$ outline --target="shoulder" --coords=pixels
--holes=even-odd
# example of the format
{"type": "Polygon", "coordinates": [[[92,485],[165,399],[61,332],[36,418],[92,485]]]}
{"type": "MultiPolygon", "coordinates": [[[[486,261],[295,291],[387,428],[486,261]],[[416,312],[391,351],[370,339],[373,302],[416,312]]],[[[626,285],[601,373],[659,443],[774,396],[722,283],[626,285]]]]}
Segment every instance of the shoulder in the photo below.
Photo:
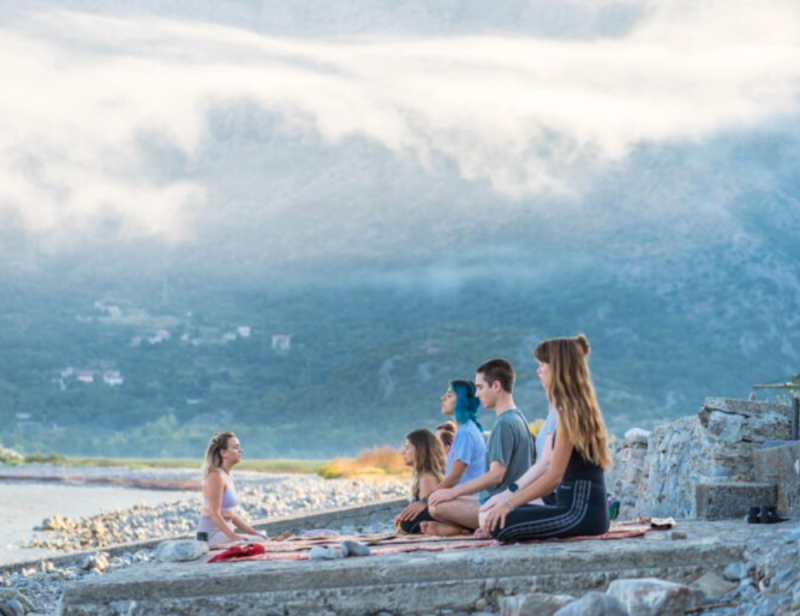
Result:
{"type": "Polygon", "coordinates": [[[420,488],[426,488],[433,487],[439,483],[439,481],[436,476],[430,473],[423,473],[419,479],[420,488]]]}
{"type": "Polygon", "coordinates": [[[205,485],[212,489],[222,489],[227,484],[222,474],[214,470],[209,473],[205,479],[205,485]]]}

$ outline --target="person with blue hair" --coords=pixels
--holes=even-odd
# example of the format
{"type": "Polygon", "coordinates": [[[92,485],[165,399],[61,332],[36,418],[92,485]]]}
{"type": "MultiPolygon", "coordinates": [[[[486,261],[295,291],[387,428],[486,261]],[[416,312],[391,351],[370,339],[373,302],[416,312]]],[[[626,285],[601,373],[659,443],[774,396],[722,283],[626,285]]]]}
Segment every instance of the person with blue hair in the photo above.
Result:
{"type": "MultiPolygon", "coordinates": [[[[482,433],[483,429],[477,418],[481,403],[476,396],[476,388],[474,382],[457,379],[451,381],[441,400],[441,408],[443,414],[454,418],[458,427],[446,458],[445,476],[433,490],[451,488],[471,481],[486,472],[486,444],[482,433]]],[[[423,522],[434,522],[427,510],[427,497],[407,506],[395,519],[400,529],[406,532],[419,532],[423,522]]]]}

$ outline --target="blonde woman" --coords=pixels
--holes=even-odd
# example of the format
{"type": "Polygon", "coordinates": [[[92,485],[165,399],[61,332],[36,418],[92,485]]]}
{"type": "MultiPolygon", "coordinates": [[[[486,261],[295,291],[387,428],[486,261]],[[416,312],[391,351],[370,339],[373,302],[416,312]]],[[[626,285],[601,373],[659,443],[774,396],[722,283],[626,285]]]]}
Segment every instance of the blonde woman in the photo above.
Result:
{"type": "Polygon", "coordinates": [[[233,467],[242,460],[242,448],[237,437],[232,432],[214,433],[208,445],[203,466],[204,481],[202,514],[197,531],[207,533],[209,544],[214,545],[242,542],[261,542],[267,538],[266,534],[258,532],[243,521],[236,513],[236,508],[240,501],[231,472],[233,467]],[[242,530],[246,535],[237,534],[234,529],[242,530]]]}
{"type": "Polygon", "coordinates": [[[537,372],[551,405],[557,412],[557,422],[551,459],[546,472],[524,487],[510,486],[507,499],[481,511],[481,527],[498,540],[506,542],[603,534],[608,531],[609,522],[604,474],[610,463],[606,428],[597,402],[588,367],[589,343],[584,335],[573,338],[555,339],[544,341],[535,350],[534,355],[540,364],[537,372]],[[531,501],[549,494],[556,490],[556,505],[530,505],[531,501]]]}

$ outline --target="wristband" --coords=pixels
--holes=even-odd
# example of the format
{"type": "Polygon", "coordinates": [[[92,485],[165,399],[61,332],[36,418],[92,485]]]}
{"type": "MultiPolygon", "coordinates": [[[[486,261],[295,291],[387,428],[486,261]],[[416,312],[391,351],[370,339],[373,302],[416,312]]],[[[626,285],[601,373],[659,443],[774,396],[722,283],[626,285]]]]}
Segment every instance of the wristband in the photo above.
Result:
{"type": "Polygon", "coordinates": [[[425,498],[420,499],[420,502],[424,503],[426,505],[428,504],[428,500],[429,496],[423,497],[425,498]]]}

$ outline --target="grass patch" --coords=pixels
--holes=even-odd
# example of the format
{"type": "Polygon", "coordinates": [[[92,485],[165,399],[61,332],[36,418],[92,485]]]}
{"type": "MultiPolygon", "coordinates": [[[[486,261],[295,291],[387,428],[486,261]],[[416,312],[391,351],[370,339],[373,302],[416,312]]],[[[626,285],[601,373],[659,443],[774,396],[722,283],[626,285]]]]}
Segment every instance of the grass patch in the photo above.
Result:
{"type": "Polygon", "coordinates": [[[360,452],[356,459],[344,458],[339,458],[325,464],[319,469],[318,474],[325,478],[381,477],[386,476],[400,477],[410,475],[410,469],[404,464],[401,452],[390,447],[378,447],[360,452]]]}
{"type": "MultiPolygon", "coordinates": [[[[167,469],[193,469],[200,470],[202,463],[201,459],[148,459],[126,458],[79,458],[67,457],[56,454],[31,454],[24,457],[26,463],[50,463],[79,468],[107,467],[118,468],[127,468],[133,470],[162,468],[167,469]]],[[[325,461],[315,460],[268,459],[270,460],[244,460],[235,469],[265,473],[316,474],[325,465],[325,461]]]]}

